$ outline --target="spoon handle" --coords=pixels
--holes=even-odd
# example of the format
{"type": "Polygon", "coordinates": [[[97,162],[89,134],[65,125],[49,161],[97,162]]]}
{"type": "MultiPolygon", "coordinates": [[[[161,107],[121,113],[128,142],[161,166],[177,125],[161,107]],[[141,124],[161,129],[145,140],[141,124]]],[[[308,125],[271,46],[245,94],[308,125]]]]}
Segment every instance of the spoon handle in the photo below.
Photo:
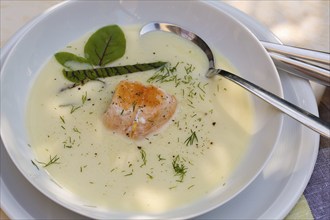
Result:
{"type": "Polygon", "coordinates": [[[267,91],[256,85],[242,78],[227,71],[223,70],[217,70],[218,74],[235,83],[246,89],[260,98],[267,102],[296,120],[322,135],[330,139],[330,124],[324,121],[307,111],[277,96],[272,93],[267,91]]]}

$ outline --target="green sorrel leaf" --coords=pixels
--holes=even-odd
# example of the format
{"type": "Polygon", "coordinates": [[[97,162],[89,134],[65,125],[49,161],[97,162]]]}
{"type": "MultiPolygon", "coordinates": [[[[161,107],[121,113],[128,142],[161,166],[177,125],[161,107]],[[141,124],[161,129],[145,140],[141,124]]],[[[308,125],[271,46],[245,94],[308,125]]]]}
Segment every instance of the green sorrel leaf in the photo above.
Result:
{"type": "Polygon", "coordinates": [[[166,62],[162,62],[160,61],[158,62],[149,63],[130,65],[121,66],[107,67],[91,69],[77,70],[70,71],[64,70],[63,71],[63,75],[70,81],[76,83],[80,83],[87,80],[94,80],[99,78],[103,78],[120,75],[138,72],[141,72],[158,68],[166,64],[166,62]]]}
{"type": "Polygon", "coordinates": [[[103,66],[123,56],[125,52],[126,48],[126,41],[124,33],[118,25],[110,25],[99,29],[93,34],[91,36],[88,40],[84,48],[85,58],[90,61],[93,65],[98,66],[103,66]]]}
{"type": "Polygon", "coordinates": [[[63,66],[71,69],[72,66],[70,64],[74,63],[83,64],[90,66],[91,66],[89,62],[89,61],[84,58],[68,52],[59,52],[54,55],[57,61],[63,66]]]}

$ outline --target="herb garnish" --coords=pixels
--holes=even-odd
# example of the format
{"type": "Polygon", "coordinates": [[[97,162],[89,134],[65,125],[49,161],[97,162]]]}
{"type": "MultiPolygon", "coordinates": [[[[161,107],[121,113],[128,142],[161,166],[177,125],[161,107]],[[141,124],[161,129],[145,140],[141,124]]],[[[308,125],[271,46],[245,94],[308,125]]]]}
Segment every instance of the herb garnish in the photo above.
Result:
{"type": "Polygon", "coordinates": [[[156,155],[158,156],[158,161],[165,160],[167,159],[161,157],[161,154],[156,155]]]}
{"type": "Polygon", "coordinates": [[[80,108],[81,108],[81,106],[77,106],[71,105],[71,107],[70,114],[74,113],[74,112],[80,108]]]}
{"type": "Polygon", "coordinates": [[[191,135],[186,139],[184,143],[187,145],[185,146],[192,145],[195,141],[198,142],[198,138],[197,137],[196,132],[191,130],[191,135]]]}
{"type": "Polygon", "coordinates": [[[60,116],[60,118],[63,124],[65,124],[64,116],[60,116]]]}
{"type": "Polygon", "coordinates": [[[173,66],[169,63],[165,65],[164,65],[152,76],[147,80],[148,83],[157,82],[163,83],[166,82],[175,82],[176,86],[179,84],[180,80],[176,72],[177,72],[177,68],[180,63],[179,62],[174,66],[173,66]]]}
{"type": "Polygon", "coordinates": [[[53,164],[59,164],[59,162],[56,162],[60,159],[56,154],[53,158],[50,154],[49,159],[49,161],[47,162],[43,162],[37,161],[38,163],[43,165],[43,167],[47,167],[53,164]]]}
{"type": "Polygon", "coordinates": [[[187,168],[182,162],[181,164],[181,160],[179,155],[178,155],[174,157],[172,164],[172,166],[175,172],[175,176],[179,176],[179,180],[176,181],[178,182],[182,182],[184,178],[185,174],[186,176],[187,168]]]}
{"type": "Polygon", "coordinates": [[[192,188],[193,187],[195,186],[193,185],[192,185],[187,188],[188,190],[192,188]]]}
{"type": "Polygon", "coordinates": [[[86,102],[87,98],[87,90],[83,96],[82,94],[82,104],[84,104],[86,102]]]}
{"type": "Polygon", "coordinates": [[[142,149],[140,149],[141,156],[143,163],[139,166],[141,167],[145,166],[147,161],[146,158],[146,152],[142,149]]]}
{"type": "Polygon", "coordinates": [[[118,66],[108,67],[103,67],[87,69],[75,70],[63,70],[62,72],[66,79],[79,85],[79,84],[83,84],[89,81],[90,80],[95,80],[101,78],[111,77],[113,76],[122,75],[139,72],[146,71],[159,68],[160,67],[164,66],[167,62],[163,62],[159,61],[159,62],[146,63],[131,65],[118,66]]]}
{"type": "Polygon", "coordinates": [[[78,129],[79,128],[74,127],[73,130],[74,132],[82,134],[81,133],[78,129]]]}
{"type": "Polygon", "coordinates": [[[133,175],[133,169],[131,172],[123,176],[129,176],[133,175]]]}
{"type": "Polygon", "coordinates": [[[39,167],[35,164],[33,160],[31,160],[32,164],[39,170],[39,167]]]}
{"type": "MultiPolygon", "coordinates": [[[[84,47],[84,58],[68,52],[59,52],[54,55],[56,60],[64,67],[63,74],[68,80],[76,84],[67,88],[72,88],[78,85],[82,85],[90,80],[97,80],[98,78],[102,78],[131,73],[145,71],[158,68],[166,63],[164,62],[159,62],[140,64],[111,67],[104,67],[108,64],[120,58],[125,54],[126,48],[126,40],[123,30],[117,25],[108,25],[110,26],[105,26],[99,29],[89,37],[84,47]],[[75,70],[74,71],[72,63],[81,65],[85,67],[85,69],[75,70]]],[[[83,103],[87,100],[83,99],[83,103]]]]}
{"type": "Polygon", "coordinates": [[[68,139],[62,142],[64,146],[64,148],[72,148],[75,143],[75,140],[73,139],[69,136],[68,139]]]}

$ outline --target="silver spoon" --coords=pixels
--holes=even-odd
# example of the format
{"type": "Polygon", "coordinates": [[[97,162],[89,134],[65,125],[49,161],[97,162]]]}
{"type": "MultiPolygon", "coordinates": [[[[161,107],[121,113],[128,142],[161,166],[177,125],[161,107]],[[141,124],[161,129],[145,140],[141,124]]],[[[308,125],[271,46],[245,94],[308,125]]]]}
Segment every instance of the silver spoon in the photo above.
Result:
{"type": "Polygon", "coordinates": [[[252,93],[275,107],[291,117],[322,135],[330,139],[330,124],[322,120],[316,116],[305,110],[291,103],[256,85],[240,77],[225,70],[219,69],[215,69],[213,53],[207,44],[198,36],[192,32],[186,30],[176,25],[167,23],[162,23],[152,22],[142,27],[140,31],[141,36],[149,32],[158,30],[173,33],[191,41],[201,48],[205,53],[209,61],[209,68],[206,74],[206,77],[210,78],[218,74],[231,81],[239,85],[252,93]]]}

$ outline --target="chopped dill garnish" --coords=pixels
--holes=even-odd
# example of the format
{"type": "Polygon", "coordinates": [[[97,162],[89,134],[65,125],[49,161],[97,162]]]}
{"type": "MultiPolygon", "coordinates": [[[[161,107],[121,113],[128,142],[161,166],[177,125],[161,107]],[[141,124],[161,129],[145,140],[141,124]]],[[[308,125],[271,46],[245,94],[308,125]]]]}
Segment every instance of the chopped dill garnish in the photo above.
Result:
{"type": "Polygon", "coordinates": [[[79,128],[74,127],[73,130],[74,132],[81,133],[78,129],[79,128]]]}
{"type": "Polygon", "coordinates": [[[82,94],[82,104],[84,104],[86,102],[87,98],[87,90],[83,96],[82,94]]]}
{"type": "Polygon", "coordinates": [[[191,135],[186,139],[184,143],[187,145],[185,146],[192,145],[195,141],[198,142],[198,138],[197,137],[196,132],[191,130],[191,135]]]}
{"type": "Polygon", "coordinates": [[[133,169],[131,172],[123,176],[129,176],[133,175],[133,169]]]}
{"type": "Polygon", "coordinates": [[[179,176],[179,180],[176,181],[178,182],[182,182],[184,178],[185,174],[186,176],[187,168],[182,162],[181,164],[181,160],[179,155],[178,155],[174,157],[172,164],[173,169],[175,173],[175,176],[179,176]]]}
{"type": "Polygon", "coordinates": [[[81,107],[82,106],[77,106],[71,105],[71,108],[70,113],[72,114],[73,113],[81,107]]]}
{"type": "Polygon", "coordinates": [[[195,70],[195,67],[191,64],[186,64],[188,65],[184,67],[187,74],[189,74],[195,70]]]}
{"type": "Polygon", "coordinates": [[[32,159],[31,161],[32,163],[39,171],[39,168],[32,159]]]}
{"type": "Polygon", "coordinates": [[[193,97],[197,94],[194,92],[194,89],[191,89],[188,94],[188,97],[193,98],[195,98],[193,97]]]}
{"type": "Polygon", "coordinates": [[[187,84],[191,83],[192,79],[193,79],[191,75],[185,75],[183,79],[185,79],[181,81],[182,83],[187,84]]]}
{"type": "Polygon", "coordinates": [[[158,156],[158,161],[166,160],[166,159],[161,157],[161,154],[156,155],[158,156]]]}
{"type": "Polygon", "coordinates": [[[197,86],[205,95],[205,90],[200,87],[200,81],[197,86]]]}
{"type": "Polygon", "coordinates": [[[192,105],[194,103],[189,99],[186,100],[192,105]]]}
{"type": "Polygon", "coordinates": [[[193,187],[195,186],[193,185],[192,185],[187,188],[188,190],[192,188],[193,187]]]}
{"type": "Polygon", "coordinates": [[[64,144],[64,148],[72,148],[75,143],[75,140],[72,140],[72,139],[69,135],[68,139],[62,142],[64,144]]]}
{"type": "Polygon", "coordinates": [[[59,162],[56,162],[60,159],[56,154],[53,158],[50,154],[49,159],[50,160],[46,163],[47,162],[43,162],[37,161],[38,163],[43,165],[43,167],[47,167],[53,164],[59,164],[59,162]]]}
{"type": "Polygon", "coordinates": [[[122,116],[124,112],[124,108],[121,112],[121,114],[122,116]]]}
{"type": "Polygon", "coordinates": [[[173,67],[171,67],[170,63],[169,65],[165,65],[160,68],[157,72],[147,80],[148,83],[157,82],[163,83],[166,82],[175,82],[177,85],[178,80],[176,72],[177,69],[176,69],[179,64],[178,62],[177,65],[173,67]]]}
{"type": "Polygon", "coordinates": [[[147,173],[145,174],[150,178],[148,179],[153,179],[153,176],[147,173]]]}
{"type": "Polygon", "coordinates": [[[146,152],[142,149],[140,149],[140,152],[143,163],[139,166],[141,167],[145,166],[147,161],[146,158],[146,152]]]}
{"type": "MultiPolygon", "coordinates": [[[[179,65],[185,63],[183,62],[177,62],[175,66],[173,66],[169,63],[163,66],[150,77],[147,81],[148,83],[157,82],[161,83],[172,82],[175,84],[175,87],[178,87],[181,83],[193,85],[194,84],[193,77],[189,74],[195,70],[195,67],[191,64],[185,64],[185,66],[181,69],[185,69],[186,74],[182,74],[182,71],[178,69],[179,65]]],[[[183,94],[184,96],[184,92],[183,90],[183,94]]]]}
{"type": "Polygon", "coordinates": [[[60,118],[63,124],[65,124],[64,116],[60,116],[60,118]]]}

